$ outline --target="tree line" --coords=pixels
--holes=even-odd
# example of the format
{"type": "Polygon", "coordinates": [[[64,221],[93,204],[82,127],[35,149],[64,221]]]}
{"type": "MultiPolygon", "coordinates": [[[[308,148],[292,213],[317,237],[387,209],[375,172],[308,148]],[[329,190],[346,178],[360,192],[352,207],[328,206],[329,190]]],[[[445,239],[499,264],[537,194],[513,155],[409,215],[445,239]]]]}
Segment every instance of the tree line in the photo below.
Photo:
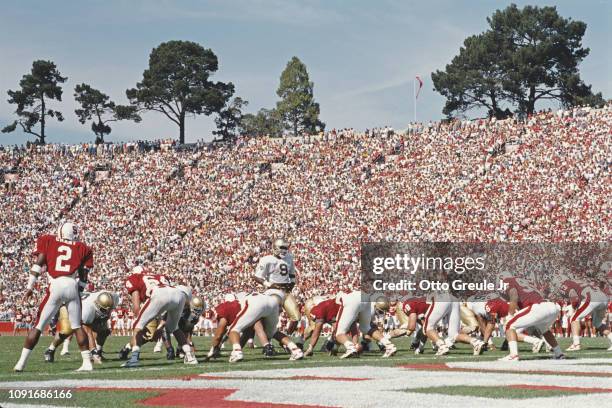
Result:
{"type": "MultiPolygon", "coordinates": [[[[497,10],[487,19],[488,30],[465,39],[458,53],[446,67],[431,74],[434,89],[447,99],[442,112],[449,117],[460,115],[474,108],[484,108],[490,117],[504,118],[516,113],[533,114],[537,101],[556,100],[565,108],[578,105],[600,106],[605,103],[601,93],[595,93],[581,78],[577,67],[591,51],[581,45],[586,29],[586,23],[560,17],[555,7],[526,6],[521,9],[513,4],[503,10],[497,10]]],[[[234,84],[210,80],[218,68],[218,60],[213,51],[191,41],[168,41],[153,49],[141,81],[125,92],[130,104],[118,105],[106,94],[84,82],[74,88],[74,97],[80,107],[74,111],[80,123],[89,123],[98,143],[103,142],[105,136],[111,133],[110,123],[122,120],[140,122],[142,112],[154,111],[162,114],[177,126],[180,144],[185,142],[185,121],[187,117],[215,114],[216,130],[212,133],[224,140],[232,139],[239,134],[251,136],[314,133],[324,130],[325,124],[319,120],[320,106],[314,99],[314,84],[310,81],[306,66],[296,56],[290,60],[281,74],[277,95],[279,99],[274,108],[263,108],[253,115],[242,113],[249,102],[236,95],[234,84]]],[[[38,143],[45,143],[47,120],[64,121],[64,116],[49,103],[62,100],[62,84],[66,81],[52,61],[33,61],[31,72],[22,77],[18,90],[8,90],[8,103],[16,105],[17,120],[1,129],[5,133],[15,131],[18,127],[28,134],[35,136],[38,143]]]]}
{"type": "Polygon", "coordinates": [[[578,105],[600,106],[605,103],[602,94],[592,92],[591,86],[584,83],[579,74],[578,66],[591,50],[582,46],[582,39],[586,30],[586,23],[564,18],[558,14],[556,7],[544,7],[526,6],[521,9],[513,4],[502,10],[498,10],[487,18],[488,29],[482,33],[466,38],[459,52],[445,68],[432,73],[434,89],[447,99],[442,112],[450,117],[460,114],[475,108],[484,108],[490,117],[503,118],[515,113],[534,114],[536,102],[546,100],[555,100],[566,108],[578,105]]]}
{"type": "MultiPolygon", "coordinates": [[[[313,84],[309,79],[306,67],[296,56],[291,59],[282,73],[277,93],[280,98],[275,109],[262,109],[256,114],[243,114],[242,110],[249,102],[239,97],[233,97],[236,87],[230,82],[211,81],[211,77],[218,69],[218,60],[213,51],[191,41],[168,41],[153,49],[150,55],[148,68],[144,70],[142,80],[133,88],[125,90],[129,105],[117,105],[108,95],[86,83],[75,85],[74,97],[79,106],[74,113],[81,124],[91,123],[91,129],[96,138],[96,143],[104,143],[104,137],[111,133],[111,122],[125,120],[140,122],[142,113],[149,111],[161,113],[178,127],[179,143],[185,143],[185,121],[188,116],[216,114],[215,122],[218,129],[212,132],[224,140],[232,139],[238,134],[278,136],[288,129],[295,134],[302,132],[314,133],[324,129],[325,124],[319,120],[320,106],[314,101],[313,84]]],[[[37,60],[33,62],[30,73],[23,75],[18,90],[8,90],[8,103],[16,105],[16,119],[2,129],[3,134],[13,132],[19,127],[22,131],[35,137],[36,143],[44,144],[47,136],[46,129],[49,119],[64,121],[62,112],[53,108],[51,101],[61,101],[63,93],[62,85],[67,80],[52,61],[37,60]]]]}

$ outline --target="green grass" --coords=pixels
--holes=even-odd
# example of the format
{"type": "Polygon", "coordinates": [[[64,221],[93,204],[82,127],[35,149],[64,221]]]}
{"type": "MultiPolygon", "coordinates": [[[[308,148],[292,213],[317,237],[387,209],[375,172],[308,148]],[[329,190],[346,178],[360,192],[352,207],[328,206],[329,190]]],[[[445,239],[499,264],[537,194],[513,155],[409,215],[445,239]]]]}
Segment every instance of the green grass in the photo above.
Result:
{"type": "MultiPolygon", "coordinates": [[[[107,361],[102,365],[96,365],[92,373],[78,373],[73,371],[81,365],[80,354],[74,340],[70,347],[71,355],[60,356],[59,349],[56,353],[56,363],[44,363],[43,353],[50,341],[50,337],[43,337],[31,356],[24,373],[14,373],[12,369],[21,352],[23,337],[2,336],[0,340],[0,407],[3,401],[9,401],[8,391],[13,381],[71,379],[73,398],[60,400],[38,399],[9,400],[13,403],[40,404],[47,406],[113,407],[114,408],[132,406],[142,400],[160,394],[154,390],[77,390],[79,379],[135,379],[180,378],[196,374],[240,370],[257,370],[306,367],[343,366],[395,366],[403,364],[428,364],[449,361],[479,361],[492,360],[504,356],[506,352],[499,351],[488,352],[478,357],[473,357],[471,347],[461,344],[447,357],[436,358],[428,346],[424,355],[416,355],[409,349],[410,339],[404,338],[393,340],[399,349],[398,354],[390,359],[381,359],[379,352],[369,352],[356,359],[341,360],[320,352],[302,361],[291,362],[278,346],[279,355],[269,359],[263,358],[261,348],[245,349],[245,360],[237,364],[228,364],[229,347],[223,350],[221,359],[203,363],[203,358],[209,348],[210,338],[197,336],[194,340],[200,364],[193,366],[184,365],[181,360],[167,361],[164,353],[152,353],[153,345],[149,343],[142,348],[141,368],[131,369],[119,368],[123,361],[118,360],[117,351],[128,341],[128,337],[111,337],[105,346],[107,361]]],[[[405,390],[409,392],[475,396],[497,398],[524,398],[557,396],[567,394],[558,390],[543,390],[515,389],[500,387],[479,387],[462,386],[458,387],[434,387],[405,390]]],[[[599,339],[583,339],[583,348],[581,352],[568,353],[568,358],[591,357],[612,357],[606,350],[607,340],[599,339]]],[[[519,344],[523,359],[549,358],[546,354],[532,355],[528,344],[519,344]]],[[[564,349],[569,345],[569,340],[564,339],[560,343],[564,349]]],[[[264,379],[268,377],[264,374],[256,378],[264,379]]],[[[500,347],[501,340],[496,341],[500,347]]]]}
{"type": "MultiPolygon", "coordinates": [[[[245,349],[245,360],[236,364],[229,364],[227,360],[229,352],[228,348],[222,351],[222,357],[214,361],[203,362],[204,357],[209,348],[210,337],[196,337],[194,340],[200,365],[192,366],[183,365],[181,360],[167,361],[164,353],[152,353],[153,344],[143,346],[141,356],[141,368],[125,369],[119,367],[123,362],[117,359],[117,352],[127,341],[128,337],[111,337],[105,346],[105,356],[110,360],[101,365],[95,365],[95,370],[90,373],[78,373],[73,371],[80,366],[81,358],[74,340],[70,347],[70,355],[62,356],[56,351],[56,361],[51,364],[43,361],[43,353],[50,341],[50,337],[42,337],[39,344],[32,353],[25,371],[21,373],[13,373],[13,367],[19,356],[23,342],[23,337],[1,336],[0,341],[0,383],[4,382],[28,380],[48,380],[61,378],[136,379],[179,377],[206,372],[218,372],[236,370],[246,370],[325,366],[349,366],[353,365],[394,366],[402,364],[429,363],[437,363],[445,361],[459,361],[492,360],[504,356],[506,352],[499,351],[487,352],[481,356],[473,357],[470,346],[462,344],[447,357],[436,358],[430,348],[426,348],[425,354],[416,356],[409,348],[410,339],[402,338],[394,340],[399,349],[398,354],[390,359],[381,359],[379,351],[366,353],[360,358],[344,360],[319,352],[312,357],[296,362],[288,362],[288,356],[278,347],[279,355],[269,359],[262,357],[261,348],[245,349]]],[[[583,340],[583,348],[581,352],[567,353],[569,358],[584,355],[590,357],[611,357],[610,353],[606,351],[608,341],[600,338],[592,339],[588,338],[583,340]]],[[[521,358],[525,359],[538,358],[547,358],[546,354],[532,355],[528,344],[520,344],[521,358]]],[[[562,348],[566,348],[570,341],[564,338],[561,342],[562,348]]],[[[496,343],[502,343],[498,338],[496,343]]]]}
{"type": "Polygon", "coordinates": [[[442,386],[438,387],[433,387],[406,389],[405,392],[412,393],[437,394],[455,396],[463,396],[484,397],[496,399],[522,399],[533,398],[554,397],[581,394],[573,391],[555,390],[544,390],[521,388],[502,387],[492,386],[442,386]]]}

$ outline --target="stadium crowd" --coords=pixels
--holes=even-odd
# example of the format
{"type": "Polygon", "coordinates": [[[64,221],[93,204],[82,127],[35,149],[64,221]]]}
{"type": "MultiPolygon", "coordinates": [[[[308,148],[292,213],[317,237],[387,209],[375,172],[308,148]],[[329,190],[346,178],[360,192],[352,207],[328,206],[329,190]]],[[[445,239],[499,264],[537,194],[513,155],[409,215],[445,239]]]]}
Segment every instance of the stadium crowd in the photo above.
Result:
{"type": "MultiPolygon", "coordinates": [[[[251,277],[258,258],[269,251],[271,240],[282,235],[291,242],[299,275],[295,295],[300,299],[359,286],[359,243],[367,241],[441,241],[498,242],[502,241],[593,242],[610,240],[610,200],[612,185],[609,168],[612,151],[612,105],[601,109],[580,108],[557,112],[543,111],[523,121],[515,119],[441,122],[413,125],[404,133],[388,128],[359,132],[352,129],[333,130],[322,135],[293,138],[239,138],[231,144],[199,144],[191,149],[178,149],[170,143],[134,143],[122,145],[51,145],[0,149],[1,168],[19,176],[13,181],[4,180],[0,206],[0,277],[6,286],[0,298],[0,319],[9,317],[20,308],[35,238],[42,233],[54,233],[61,217],[80,224],[85,242],[93,247],[96,267],[91,277],[94,287],[121,291],[128,270],[138,262],[190,286],[212,306],[230,292],[251,291],[254,285],[251,277]]],[[[21,313],[36,313],[46,279],[40,280],[37,295],[21,313]]]]}

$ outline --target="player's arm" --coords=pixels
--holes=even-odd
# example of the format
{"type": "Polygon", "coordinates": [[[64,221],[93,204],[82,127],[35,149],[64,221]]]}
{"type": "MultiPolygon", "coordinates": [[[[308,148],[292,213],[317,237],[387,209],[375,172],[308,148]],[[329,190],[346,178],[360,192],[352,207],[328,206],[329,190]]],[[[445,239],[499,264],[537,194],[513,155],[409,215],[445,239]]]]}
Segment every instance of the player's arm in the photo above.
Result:
{"type": "Polygon", "coordinates": [[[507,293],[509,300],[509,309],[508,314],[513,316],[518,309],[519,296],[516,288],[510,288],[507,293]]]}
{"type": "Polygon", "coordinates": [[[25,302],[31,297],[33,293],[33,289],[36,282],[42,271],[42,268],[46,261],[45,253],[39,252],[36,257],[30,268],[27,289],[23,300],[25,302]]]}
{"type": "Polygon", "coordinates": [[[88,339],[88,350],[91,350],[96,348],[96,343],[93,330],[92,330],[91,326],[90,326],[86,324],[82,324],[82,327],[86,334],[88,339]]]}
{"type": "Polygon", "coordinates": [[[417,319],[417,314],[415,313],[410,313],[409,316],[408,325],[406,333],[406,336],[410,336],[416,329],[417,319]]]}
{"type": "MultiPolygon", "coordinates": [[[[486,324],[483,333],[483,340],[486,344],[487,343],[492,334],[493,330],[494,330],[496,318],[496,314],[495,313],[491,313],[486,322],[486,324]]],[[[481,320],[483,318],[479,316],[481,320]]]]}
{"type": "Polygon", "coordinates": [[[141,304],[140,299],[140,295],[138,290],[136,290],[131,293],[131,298],[132,310],[135,315],[138,315],[140,311],[141,304]]]}
{"type": "Polygon", "coordinates": [[[219,355],[220,347],[219,347],[227,326],[227,319],[221,316],[217,323],[217,327],[213,335],[213,338],[211,342],[211,348],[209,352],[206,357],[206,361],[219,355]]]}
{"type": "Polygon", "coordinates": [[[311,353],[316,345],[320,336],[322,329],[324,324],[322,320],[317,320],[315,323],[314,328],[311,335],[310,342],[309,347],[308,345],[307,353],[311,353]]]}

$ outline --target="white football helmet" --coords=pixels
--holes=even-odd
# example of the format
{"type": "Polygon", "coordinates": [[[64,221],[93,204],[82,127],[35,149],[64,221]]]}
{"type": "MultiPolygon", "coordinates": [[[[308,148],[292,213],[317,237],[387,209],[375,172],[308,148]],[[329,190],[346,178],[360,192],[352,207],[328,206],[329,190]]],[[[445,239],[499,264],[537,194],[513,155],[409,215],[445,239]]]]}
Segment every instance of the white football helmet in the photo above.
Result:
{"type": "Polygon", "coordinates": [[[58,240],[63,241],[70,241],[75,242],[78,238],[78,228],[76,224],[69,222],[65,222],[59,226],[57,233],[58,240]]]}
{"type": "Polygon", "coordinates": [[[142,265],[138,265],[134,267],[133,267],[131,271],[132,274],[142,274],[144,271],[144,267],[142,265]]]}
{"type": "Polygon", "coordinates": [[[273,255],[279,258],[281,258],[285,256],[288,252],[289,247],[289,243],[283,239],[279,239],[275,240],[272,246],[273,255]]]}

